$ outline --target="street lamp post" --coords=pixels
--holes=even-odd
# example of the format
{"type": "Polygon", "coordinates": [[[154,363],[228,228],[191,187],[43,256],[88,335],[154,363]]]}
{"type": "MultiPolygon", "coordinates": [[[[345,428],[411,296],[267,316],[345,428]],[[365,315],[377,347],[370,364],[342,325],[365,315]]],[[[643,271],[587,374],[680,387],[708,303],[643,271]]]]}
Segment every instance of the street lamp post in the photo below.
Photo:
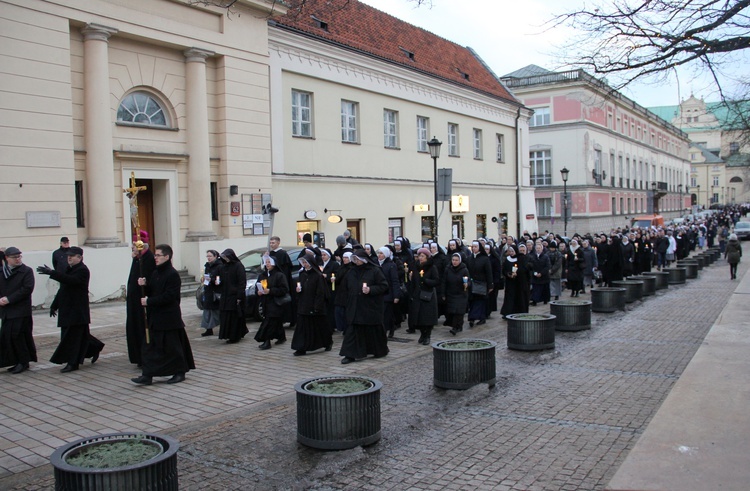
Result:
{"type": "Polygon", "coordinates": [[[681,216],[683,209],[682,192],[683,186],[682,184],[678,184],[679,200],[679,210],[681,216]]]}
{"type": "Polygon", "coordinates": [[[564,232],[564,236],[567,237],[568,208],[567,182],[569,174],[569,170],[564,166],[560,171],[562,179],[564,184],[563,199],[563,210],[564,232]]]}
{"type": "Polygon", "coordinates": [[[438,181],[437,160],[440,155],[440,150],[442,143],[434,137],[427,144],[429,148],[430,154],[433,160],[434,168],[434,209],[433,238],[436,242],[438,239],[438,211],[437,207],[438,199],[438,181]]]}
{"type": "Polygon", "coordinates": [[[695,186],[697,187],[697,188],[696,205],[700,205],[700,184],[699,184],[695,186]]]}

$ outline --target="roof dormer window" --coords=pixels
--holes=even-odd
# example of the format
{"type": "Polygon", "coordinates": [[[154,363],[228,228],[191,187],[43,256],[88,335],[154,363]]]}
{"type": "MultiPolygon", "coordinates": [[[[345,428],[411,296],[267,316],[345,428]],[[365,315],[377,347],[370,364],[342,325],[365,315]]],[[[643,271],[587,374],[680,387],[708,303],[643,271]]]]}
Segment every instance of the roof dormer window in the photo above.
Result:
{"type": "Polygon", "coordinates": [[[325,31],[328,31],[328,23],[320,19],[313,15],[311,15],[311,17],[315,23],[317,27],[325,31]]]}
{"type": "Polygon", "coordinates": [[[470,77],[469,74],[464,72],[459,69],[456,69],[462,77],[464,79],[468,81],[469,81],[470,77]]]}
{"type": "Polygon", "coordinates": [[[399,49],[412,61],[416,60],[415,59],[415,54],[412,52],[403,47],[399,46],[399,49]]]}

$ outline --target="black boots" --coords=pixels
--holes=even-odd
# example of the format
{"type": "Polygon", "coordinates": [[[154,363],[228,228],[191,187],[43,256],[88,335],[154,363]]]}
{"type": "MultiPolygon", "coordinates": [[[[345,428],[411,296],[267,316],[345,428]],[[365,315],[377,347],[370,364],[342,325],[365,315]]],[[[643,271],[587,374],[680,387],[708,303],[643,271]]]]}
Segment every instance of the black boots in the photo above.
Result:
{"type": "Polygon", "coordinates": [[[173,384],[178,383],[185,381],[186,377],[185,378],[185,373],[181,372],[174,375],[165,383],[169,384],[173,384]]]}
{"type": "Polygon", "coordinates": [[[259,346],[259,349],[264,350],[266,350],[271,348],[271,344],[270,341],[267,340],[259,346]]]}
{"type": "Polygon", "coordinates": [[[213,329],[208,329],[203,333],[200,335],[203,337],[210,336],[214,336],[213,329]]]}
{"type": "Polygon", "coordinates": [[[152,377],[141,375],[141,376],[131,379],[131,381],[137,384],[142,385],[152,385],[152,377]]]}

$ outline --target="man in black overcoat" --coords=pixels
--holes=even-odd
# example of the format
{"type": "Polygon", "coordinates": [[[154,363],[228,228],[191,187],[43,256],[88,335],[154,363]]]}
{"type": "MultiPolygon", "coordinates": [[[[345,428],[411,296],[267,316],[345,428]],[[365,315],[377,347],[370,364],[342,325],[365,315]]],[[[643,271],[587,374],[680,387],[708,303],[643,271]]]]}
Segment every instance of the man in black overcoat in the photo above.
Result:
{"type": "Polygon", "coordinates": [[[92,358],[92,365],[97,359],[104,346],[102,342],[90,334],[89,326],[90,322],[89,291],[90,272],[88,268],[83,262],[83,251],[80,247],[74,246],[69,248],[67,255],[68,266],[63,274],[45,265],[37,268],[37,273],[50,275],[51,279],[60,283],[60,288],[50,307],[50,317],[58,316],[58,325],[61,329],[61,340],[50,361],[57,364],[65,364],[61,372],[66,373],[78,370],[80,364],[87,358],[92,358]]]}
{"type": "Polygon", "coordinates": [[[10,247],[4,250],[0,250],[0,261],[2,268],[0,275],[0,319],[2,323],[0,330],[0,367],[10,367],[9,371],[14,374],[18,374],[28,369],[31,361],[37,362],[36,349],[32,332],[33,328],[32,305],[31,298],[35,283],[33,269],[23,264],[21,251],[15,247],[10,247]]]}
{"type": "Polygon", "coordinates": [[[67,257],[67,253],[70,248],[69,238],[67,236],[63,236],[60,240],[60,247],[52,253],[52,268],[61,273],[65,272],[68,266],[67,257]]]}
{"type": "Polygon", "coordinates": [[[139,278],[138,284],[145,287],[146,296],[141,299],[141,305],[147,307],[150,341],[143,347],[142,376],[131,379],[135,384],[151,385],[153,376],[171,376],[167,383],[172,384],[184,381],[186,372],[195,368],[194,360],[189,340],[185,332],[184,323],[181,316],[180,301],[181,278],[171,262],[173,251],[169,245],[163,244],[155,246],[154,256],[156,267],[150,278],[139,278]]]}
{"type": "Polygon", "coordinates": [[[284,314],[282,318],[282,323],[289,322],[291,327],[295,327],[296,323],[296,315],[297,297],[292,278],[292,269],[293,265],[291,259],[288,254],[280,245],[280,237],[276,236],[272,236],[269,240],[269,256],[274,259],[277,269],[283,273],[287,281],[292,299],[291,305],[284,310],[284,314]]]}
{"type": "Polygon", "coordinates": [[[145,341],[146,318],[144,309],[141,303],[142,287],[138,285],[138,277],[150,278],[156,266],[154,256],[147,242],[143,242],[143,250],[139,251],[134,243],[131,249],[132,262],[127,282],[126,299],[126,337],[129,361],[141,368],[142,363],[142,352],[145,341]]]}

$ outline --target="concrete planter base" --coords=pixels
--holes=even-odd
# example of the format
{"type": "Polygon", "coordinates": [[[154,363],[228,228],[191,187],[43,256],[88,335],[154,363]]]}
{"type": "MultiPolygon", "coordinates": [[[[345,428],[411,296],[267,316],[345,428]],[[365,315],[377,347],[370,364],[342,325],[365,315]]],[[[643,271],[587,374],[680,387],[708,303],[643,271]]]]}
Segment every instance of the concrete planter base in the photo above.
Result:
{"type": "Polygon", "coordinates": [[[494,386],[496,381],[496,342],[478,339],[461,339],[457,340],[439,341],[432,344],[433,351],[434,385],[439,388],[450,389],[468,389],[480,383],[486,383],[490,387],[494,386]],[[459,349],[450,346],[460,346],[465,343],[480,345],[475,347],[459,349]]]}
{"type": "Polygon", "coordinates": [[[50,461],[54,468],[55,484],[55,491],[124,491],[137,490],[178,491],[177,453],[180,443],[172,438],[162,435],[143,433],[116,433],[95,436],[81,439],[58,448],[50,457],[50,461]],[[103,444],[135,439],[148,440],[162,449],[160,454],[148,460],[136,464],[105,469],[79,467],[68,463],[67,459],[91,447],[103,444]]]}
{"type": "Polygon", "coordinates": [[[669,274],[668,281],[669,285],[676,284],[682,284],[686,283],[687,275],[686,276],[687,270],[683,267],[676,267],[674,268],[664,268],[663,271],[669,274]]]}
{"type": "Polygon", "coordinates": [[[592,307],[592,311],[595,312],[611,313],[620,310],[625,310],[625,298],[626,288],[602,287],[591,289],[592,307]]]}
{"type": "Polygon", "coordinates": [[[616,288],[625,288],[625,303],[632,303],[642,298],[642,293],[643,283],[641,282],[622,280],[624,281],[615,281],[611,282],[612,286],[616,288]]]}
{"type": "Polygon", "coordinates": [[[656,277],[644,274],[639,276],[632,276],[628,279],[631,281],[639,281],[643,282],[643,296],[651,296],[655,294],[656,288],[656,277]]]}
{"type": "Polygon", "coordinates": [[[591,320],[592,302],[583,300],[559,300],[550,302],[550,313],[556,317],[555,324],[555,329],[559,331],[576,331],[587,330],[591,328],[591,320]]]}
{"type": "Polygon", "coordinates": [[[507,316],[508,327],[507,338],[507,345],[509,349],[529,351],[548,349],[553,349],[555,345],[555,324],[556,316],[547,314],[524,314],[512,314],[507,316]]]}
{"type": "Polygon", "coordinates": [[[663,289],[668,289],[668,282],[669,274],[665,272],[661,271],[656,271],[650,272],[643,273],[643,276],[653,276],[655,279],[655,287],[657,291],[663,289]]]}
{"type": "Polygon", "coordinates": [[[381,424],[380,391],[383,383],[375,379],[361,376],[337,376],[333,375],[307,379],[297,383],[295,389],[297,396],[297,441],[309,447],[326,450],[340,450],[369,445],[378,441],[381,437],[381,424]],[[313,382],[327,383],[352,379],[364,381],[370,387],[363,391],[344,394],[327,394],[310,391],[306,388],[313,382]]]}

